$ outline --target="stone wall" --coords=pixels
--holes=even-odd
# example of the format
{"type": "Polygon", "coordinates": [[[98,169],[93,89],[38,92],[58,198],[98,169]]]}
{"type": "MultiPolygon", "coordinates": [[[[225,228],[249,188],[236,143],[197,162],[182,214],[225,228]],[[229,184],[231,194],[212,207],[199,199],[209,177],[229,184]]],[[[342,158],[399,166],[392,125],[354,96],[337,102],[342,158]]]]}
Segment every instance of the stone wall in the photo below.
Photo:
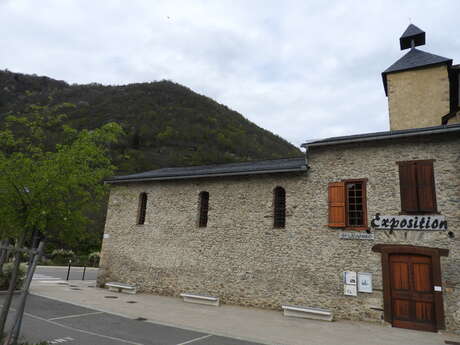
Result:
{"type": "Polygon", "coordinates": [[[184,180],[117,185],[112,185],[105,234],[110,236],[103,243],[99,283],[112,280],[136,284],[143,291],[156,294],[177,296],[184,291],[219,296],[224,303],[279,309],[281,304],[294,304],[332,309],[336,319],[380,321],[383,315],[383,302],[380,254],[372,252],[371,247],[378,243],[408,244],[450,249],[449,257],[441,259],[447,329],[460,330],[460,178],[460,141],[451,134],[391,141],[312,148],[309,153],[309,171],[301,174],[280,174],[184,180]],[[327,186],[329,182],[355,178],[367,178],[368,219],[377,212],[384,214],[396,214],[400,212],[399,180],[397,160],[435,159],[434,165],[438,207],[439,212],[447,218],[450,231],[454,231],[455,237],[450,239],[446,232],[421,233],[423,232],[372,230],[376,240],[339,240],[341,230],[328,228],[327,186]],[[342,271],[373,272],[374,293],[359,293],[357,297],[343,296],[342,271]],[[273,229],[273,190],[277,185],[286,189],[287,217],[285,229],[273,229]],[[198,195],[202,190],[210,193],[208,227],[198,228],[198,195]],[[148,207],[145,225],[135,225],[140,192],[148,192],[148,207]]]}
{"type": "Polygon", "coordinates": [[[450,92],[447,66],[443,65],[439,66],[426,68],[393,73],[387,74],[388,90],[388,100],[390,119],[390,129],[393,130],[413,128],[418,128],[441,125],[441,116],[443,116],[450,112],[450,92]]]}

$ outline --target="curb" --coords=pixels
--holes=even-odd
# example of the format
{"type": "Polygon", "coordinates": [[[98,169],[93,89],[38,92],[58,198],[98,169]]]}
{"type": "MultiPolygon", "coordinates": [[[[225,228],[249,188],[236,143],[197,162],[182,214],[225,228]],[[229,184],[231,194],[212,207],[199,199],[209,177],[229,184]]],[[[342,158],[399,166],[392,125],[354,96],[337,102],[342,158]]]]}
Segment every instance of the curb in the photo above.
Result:
{"type": "MultiPolygon", "coordinates": [[[[42,265],[37,265],[37,268],[63,268],[67,269],[69,267],[66,265],[62,266],[42,265]]],[[[71,266],[71,270],[73,268],[77,268],[82,269],[85,267],[83,266],[71,266]]],[[[96,267],[88,267],[87,265],[86,269],[93,269],[97,270],[100,268],[96,267]]]]}

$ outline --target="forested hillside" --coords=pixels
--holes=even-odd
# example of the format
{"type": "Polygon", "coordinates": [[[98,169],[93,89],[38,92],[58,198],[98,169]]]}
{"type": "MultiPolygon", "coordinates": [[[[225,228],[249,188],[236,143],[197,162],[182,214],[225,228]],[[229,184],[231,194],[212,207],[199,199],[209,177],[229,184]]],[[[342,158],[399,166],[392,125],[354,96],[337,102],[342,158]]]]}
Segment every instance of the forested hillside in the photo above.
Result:
{"type": "Polygon", "coordinates": [[[9,112],[18,113],[28,104],[46,104],[73,103],[75,107],[66,109],[69,125],[76,128],[94,128],[111,121],[117,122],[123,126],[126,135],[119,145],[113,148],[113,158],[120,174],[151,170],[159,167],[206,164],[286,157],[300,155],[299,150],[281,138],[259,127],[231,109],[176,83],[165,81],[132,84],[120,86],[105,86],[100,84],[70,85],[65,82],[45,77],[0,71],[0,126],[2,117],[9,112]]]}
{"type": "MultiPolygon", "coordinates": [[[[112,146],[111,153],[117,174],[126,174],[170,166],[196,165],[289,157],[302,155],[299,150],[281,138],[259,127],[231,109],[176,83],[166,81],[132,84],[121,86],[106,86],[99,84],[75,85],[45,77],[0,71],[0,130],[4,123],[3,119],[9,114],[22,115],[29,105],[49,105],[48,109],[58,109],[67,115],[66,124],[77,129],[100,127],[109,122],[117,122],[124,128],[125,135],[120,142],[112,146]],[[51,107],[65,103],[69,105],[62,107],[51,107]]],[[[99,249],[105,218],[105,205],[95,205],[93,213],[88,215],[94,221],[86,230],[86,234],[77,247],[65,242],[48,243],[48,251],[57,248],[67,248],[83,254],[99,249]]],[[[52,133],[47,133],[47,144],[51,147],[62,138],[52,133]]]]}

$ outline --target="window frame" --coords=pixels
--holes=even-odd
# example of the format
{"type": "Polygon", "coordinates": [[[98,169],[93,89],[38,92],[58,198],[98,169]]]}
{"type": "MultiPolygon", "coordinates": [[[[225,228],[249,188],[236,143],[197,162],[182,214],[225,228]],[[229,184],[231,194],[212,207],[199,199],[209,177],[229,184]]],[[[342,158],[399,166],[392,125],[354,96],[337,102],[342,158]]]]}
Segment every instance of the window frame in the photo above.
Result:
{"type": "Polygon", "coordinates": [[[286,189],[281,186],[276,186],[273,190],[273,228],[278,229],[282,229],[286,228],[286,189]],[[283,196],[282,205],[282,210],[279,209],[280,205],[280,201],[278,201],[279,196],[278,192],[282,192],[283,193],[282,198],[283,196]],[[280,218],[281,216],[282,220],[280,222],[280,218]]]}
{"type": "Polygon", "coordinates": [[[345,179],[340,181],[345,183],[345,222],[346,224],[345,229],[352,230],[368,230],[369,228],[368,224],[367,205],[367,186],[368,178],[361,178],[357,179],[345,179]],[[349,214],[348,209],[349,203],[348,198],[347,185],[353,183],[362,183],[362,188],[361,192],[362,194],[362,205],[363,221],[363,225],[356,226],[354,225],[349,225],[349,214]]]}
{"type": "Polygon", "coordinates": [[[136,225],[145,225],[147,211],[148,197],[148,193],[146,192],[141,192],[139,195],[137,218],[136,225]]]}
{"type": "Polygon", "coordinates": [[[397,161],[398,169],[400,203],[401,211],[398,213],[401,215],[420,215],[441,214],[438,210],[437,203],[436,187],[434,169],[434,165],[435,159],[424,159],[420,160],[415,160],[397,161]],[[411,164],[415,164],[415,190],[417,197],[417,211],[412,211],[404,210],[403,200],[403,196],[401,192],[401,173],[400,167],[404,165],[409,165],[411,164]],[[433,200],[432,198],[433,207],[432,211],[421,211],[420,209],[419,184],[417,178],[417,163],[424,164],[430,164],[432,171],[432,179],[431,184],[432,191],[433,200]]]}
{"type": "Polygon", "coordinates": [[[210,193],[207,191],[201,191],[199,194],[199,202],[198,223],[198,227],[202,228],[206,228],[208,224],[209,216],[208,218],[209,212],[209,201],[210,193]],[[206,199],[206,206],[204,203],[205,199],[204,198],[205,194],[207,196],[206,199]]]}

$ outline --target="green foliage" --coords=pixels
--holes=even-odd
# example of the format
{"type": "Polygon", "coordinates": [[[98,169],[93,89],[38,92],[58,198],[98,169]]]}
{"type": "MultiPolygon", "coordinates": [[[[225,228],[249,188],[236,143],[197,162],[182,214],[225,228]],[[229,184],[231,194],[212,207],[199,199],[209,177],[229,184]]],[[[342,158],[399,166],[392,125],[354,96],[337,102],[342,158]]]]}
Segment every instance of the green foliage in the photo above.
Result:
{"type": "MultiPolygon", "coordinates": [[[[0,290],[4,290],[2,291],[8,290],[9,285],[11,278],[12,273],[14,264],[13,262],[9,263],[4,264],[3,268],[3,272],[0,272],[0,290]]],[[[25,278],[27,270],[27,265],[25,264],[20,264],[18,272],[16,285],[15,289],[20,289],[25,278]]]]}
{"type": "Polygon", "coordinates": [[[17,237],[18,233],[30,233],[34,230],[38,230],[51,242],[74,245],[89,235],[84,231],[88,223],[87,213],[94,212],[95,206],[102,204],[106,197],[106,187],[101,183],[104,178],[112,174],[114,168],[108,154],[109,145],[115,142],[122,133],[121,127],[114,123],[108,123],[99,128],[88,130],[75,130],[64,123],[67,116],[59,112],[70,107],[66,104],[52,107],[44,106],[30,106],[20,115],[9,115],[4,120],[0,135],[0,227],[1,235],[17,237]]]}
{"type": "MultiPolygon", "coordinates": [[[[22,113],[28,104],[47,105],[51,108],[56,105],[61,105],[61,110],[55,110],[56,114],[63,113],[67,114],[64,122],[71,127],[78,129],[94,129],[112,121],[119,123],[126,133],[125,137],[110,148],[118,174],[138,172],[162,167],[173,166],[219,163],[277,158],[301,155],[299,150],[281,138],[259,127],[231,109],[176,83],[165,81],[114,86],[104,86],[99,84],[71,85],[50,78],[0,71],[0,120],[11,114],[22,113]]],[[[50,135],[50,142],[55,139],[50,135]]]]}
{"type": "Polygon", "coordinates": [[[67,264],[70,261],[68,260],[72,260],[76,257],[74,251],[70,250],[62,249],[63,248],[59,249],[56,249],[52,251],[51,256],[52,259],[54,264],[61,265],[67,264]]]}
{"type": "Polygon", "coordinates": [[[100,252],[93,252],[88,255],[88,259],[89,265],[94,267],[98,267],[100,259],[100,252]]]}

